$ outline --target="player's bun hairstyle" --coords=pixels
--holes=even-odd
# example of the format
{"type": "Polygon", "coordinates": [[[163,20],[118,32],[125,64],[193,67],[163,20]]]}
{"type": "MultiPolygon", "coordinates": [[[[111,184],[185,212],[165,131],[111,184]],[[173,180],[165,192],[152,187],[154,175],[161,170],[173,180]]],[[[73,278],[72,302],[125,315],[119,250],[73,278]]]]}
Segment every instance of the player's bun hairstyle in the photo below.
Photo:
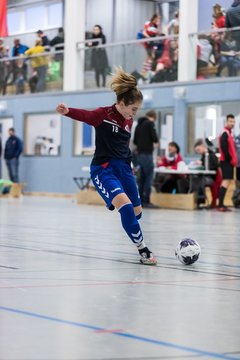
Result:
{"type": "Polygon", "coordinates": [[[120,67],[116,69],[116,73],[112,76],[111,82],[111,86],[112,90],[116,93],[117,99],[117,104],[121,101],[123,101],[126,106],[127,106],[136,102],[142,102],[143,98],[143,96],[141,92],[137,87],[137,82],[136,78],[132,75],[128,73],[124,72],[124,70],[120,67]]]}

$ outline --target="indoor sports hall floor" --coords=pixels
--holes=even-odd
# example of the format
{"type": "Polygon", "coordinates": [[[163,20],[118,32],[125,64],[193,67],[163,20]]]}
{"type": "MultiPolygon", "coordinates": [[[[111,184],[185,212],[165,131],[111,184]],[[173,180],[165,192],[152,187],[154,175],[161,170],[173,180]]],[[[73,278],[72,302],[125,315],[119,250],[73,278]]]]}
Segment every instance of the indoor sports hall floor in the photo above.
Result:
{"type": "Polygon", "coordinates": [[[53,199],[30,197],[19,199],[0,199],[0,360],[101,360],[224,359],[240,359],[240,211],[236,210],[231,213],[222,213],[204,210],[199,211],[145,210],[141,223],[145,234],[145,238],[159,259],[158,267],[149,267],[139,264],[135,249],[122,230],[117,212],[110,212],[102,206],[79,206],[70,199],[53,199]],[[184,266],[174,258],[174,248],[183,237],[191,237],[200,243],[202,251],[199,261],[191,266],[184,266]]]}

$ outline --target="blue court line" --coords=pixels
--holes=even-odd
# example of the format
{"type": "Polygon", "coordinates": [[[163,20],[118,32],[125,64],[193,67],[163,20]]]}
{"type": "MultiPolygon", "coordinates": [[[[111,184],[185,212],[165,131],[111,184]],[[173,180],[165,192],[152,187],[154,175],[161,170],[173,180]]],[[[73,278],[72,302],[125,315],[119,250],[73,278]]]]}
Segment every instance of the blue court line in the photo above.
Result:
{"type": "MultiPolygon", "coordinates": [[[[149,343],[160,346],[179,350],[203,356],[207,356],[212,358],[228,360],[240,360],[240,358],[232,357],[224,355],[218,353],[210,352],[202,350],[184,346],[158,340],[145,337],[138,336],[130,333],[118,332],[114,332],[110,335],[114,335],[135,340],[146,343],[149,343]]],[[[97,331],[102,330],[104,331],[108,329],[88,324],[66,320],[54,317],[47,316],[42,314],[35,313],[7,307],[0,306],[0,310],[9,312],[41,319],[59,323],[87,329],[97,331]]]]}

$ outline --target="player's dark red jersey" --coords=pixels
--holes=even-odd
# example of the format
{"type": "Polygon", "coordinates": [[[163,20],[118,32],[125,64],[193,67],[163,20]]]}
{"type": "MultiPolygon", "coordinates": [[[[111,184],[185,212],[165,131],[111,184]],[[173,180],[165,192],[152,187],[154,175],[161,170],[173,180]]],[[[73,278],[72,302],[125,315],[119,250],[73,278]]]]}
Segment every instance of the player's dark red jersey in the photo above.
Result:
{"type": "Polygon", "coordinates": [[[95,127],[96,134],[95,145],[96,146],[94,156],[92,163],[94,165],[99,165],[109,161],[111,158],[124,159],[130,162],[131,160],[131,152],[129,148],[129,142],[131,135],[131,129],[133,121],[132,119],[125,119],[117,110],[115,104],[108,107],[102,107],[91,111],[79,109],[69,108],[68,117],[86,123],[95,127]]]}

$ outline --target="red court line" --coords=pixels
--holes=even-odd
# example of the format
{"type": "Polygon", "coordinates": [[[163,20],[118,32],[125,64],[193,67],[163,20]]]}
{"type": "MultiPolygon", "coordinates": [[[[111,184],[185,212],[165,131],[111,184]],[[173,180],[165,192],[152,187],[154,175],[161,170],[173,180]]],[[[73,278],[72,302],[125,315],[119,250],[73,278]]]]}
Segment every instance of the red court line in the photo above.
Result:
{"type": "Polygon", "coordinates": [[[92,283],[70,284],[57,284],[27,285],[16,285],[0,286],[0,289],[31,288],[45,288],[78,287],[82,287],[101,286],[122,285],[169,285],[191,283],[197,284],[196,283],[216,282],[223,281],[236,280],[240,280],[239,278],[232,277],[227,279],[225,277],[222,279],[206,279],[198,280],[196,281],[195,279],[191,280],[184,281],[178,280],[180,281],[166,281],[168,280],[162,281],[120,281],[104,282],[92,283]]]}

